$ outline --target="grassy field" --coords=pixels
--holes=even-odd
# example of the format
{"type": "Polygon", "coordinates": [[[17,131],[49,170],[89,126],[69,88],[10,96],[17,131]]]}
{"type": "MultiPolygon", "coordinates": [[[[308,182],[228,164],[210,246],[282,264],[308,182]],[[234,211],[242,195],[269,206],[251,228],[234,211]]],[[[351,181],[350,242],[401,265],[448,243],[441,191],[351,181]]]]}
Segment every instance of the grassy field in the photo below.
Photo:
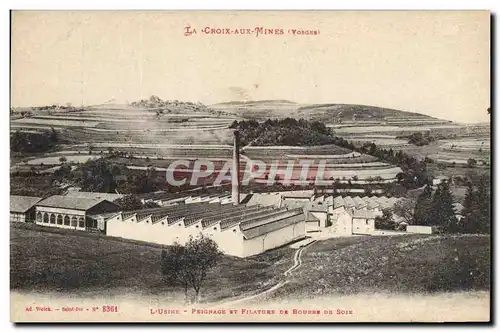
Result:
{"type": "MultiPolygon", "coordinates": [[[[48,229],[42,226],[27,224],[12,224],[10,229],[11,235],[10,255],[11,267],[10,273],[11,289],[16,291],[55,292],[75,292],[91,296],[96,294],[113,296],[125,293],[143,295],[160,295],[168,299],[183,301],[183,290],[178,287],[172,287],[163,282],[160,270],[160,259],[162,246],[104,236],[100,234],[58,229],[48,229]]],[[[272,286],[292,264],[293,248],[283,247],[254,257],[243,259],[225,256],[215,269],[210,272],[202,292],[202,302],[211,302],[245,294],[251,294],[272,286]]]]}
{"type": "Polygon", "coordinates": [[[302,258],[303,264],[293,276],[293,280],[274,294],[273,299],[286,299],[309,298],[315,296],[328,296],[336,294],[385,293],[424,293],[466,291],[482,291],[489,290],[490,252],[490,237],[475,235],[449,236],[425,235],[407,235],[405,236],[377,237],[357,237],[330,239],[316,243],[306,249],[302,258]]]}

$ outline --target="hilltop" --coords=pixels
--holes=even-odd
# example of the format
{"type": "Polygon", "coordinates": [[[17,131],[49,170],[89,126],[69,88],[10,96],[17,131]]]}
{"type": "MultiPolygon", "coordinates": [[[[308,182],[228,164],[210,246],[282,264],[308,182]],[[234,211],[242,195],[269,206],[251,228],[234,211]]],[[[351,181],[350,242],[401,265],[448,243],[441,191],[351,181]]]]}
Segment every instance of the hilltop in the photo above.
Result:
{"type": "Polygon", "coordinates": [[[231,102],[227,102],[210,105],[211,109],[227,112],[244,118],[260,120],[270,118],[284,118],[289,117],[298,119],[301,118],[309,120],[321,121],[325,123],[336,123],[350,121],[371,121],[380,122],[389,120],[393,121],[397,120],[402,121],[409,119],[414,120],[422,120],[426,121],[433,120],[440,121],[430,116],[418,113],[374,106],[351,104],[299,104],[285,100],[259,100],[261,101],[231,102]]]}

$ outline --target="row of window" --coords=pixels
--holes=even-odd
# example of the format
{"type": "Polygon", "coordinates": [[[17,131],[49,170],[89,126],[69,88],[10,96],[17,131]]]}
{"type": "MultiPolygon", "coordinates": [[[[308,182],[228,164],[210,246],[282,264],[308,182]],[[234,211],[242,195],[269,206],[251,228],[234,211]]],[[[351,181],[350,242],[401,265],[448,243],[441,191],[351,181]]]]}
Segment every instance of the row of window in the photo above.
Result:
{"type": "Polygon", "coordinates": [[[64,215],[66,216],[51,214],[38,212],[36,218],[38,222],[50,224],[64,225],[67,226],[85,228],[85,219],[82,217],[77,218],[76,216],[72,216],[64,215]]]}

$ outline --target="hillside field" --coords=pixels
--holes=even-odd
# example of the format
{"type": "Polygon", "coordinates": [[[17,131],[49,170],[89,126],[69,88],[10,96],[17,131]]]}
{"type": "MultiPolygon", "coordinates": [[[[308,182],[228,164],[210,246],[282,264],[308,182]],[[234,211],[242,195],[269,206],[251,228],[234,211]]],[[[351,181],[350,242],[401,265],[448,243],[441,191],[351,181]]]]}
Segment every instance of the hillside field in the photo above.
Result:
{"type": "MultiPolygon", "coordinates": [[[[317,242],[305,249],[302,255],[302,264],[291,276],[288,283],[261,301],[288,301],[340,294],[348,295],[373,293],[382,294],[424,294],[467,291],[490,291],[490,237],[479,235],[400,235],[396,236],[358,236],[335,238],[317,242]]],[[[77,290],[79,294],[87,296],[99,295],[112,296],[125,293],[146,296],[159,296],[169,301],[183,301],[183,292],[180,288],[166,285],[162,280],[159,264],[162,246],[70,230],[48,229],[38,225],[12,224],[11,229],[11,290],[20,292],[39,291],[69,292],[77,290]]],[[[293,265],[293,249],[287,246],[245,259],[225,256],[219,265],[209,274],[206,285],[202,292],[202,302],[215,302],[257,293],[271,287],[283,279],[282,273],[293,265]]]]}
{"type": "Polygon", "coordinates": [[[315,296],[330,296],[338,294],[348,295],[366,293],[398,294],[402,293],[415,294],[429,294],[439,292],[490,291],[490,251],[491,241],[489,236],[477,235],[401,235],[399,236],[357,237],[323,240],[305,249],[302,259],[303,265],[293,276],[293,280],[279,290],[272,296],[274,300],[287,300],[301,298],[311,298],[315,296]]]}
{"type": "MultiPolygon", "coordinates": [[[[152,295],[161,296],[169,300],[181,303],[185,300],[182,287],[172,287],[163,282],[160,267],[160,261],[162,246],[110,237],[98,234],[71,230],[51,229],[41,226],[29,224],[12,224],[10,230],[10,286],[12,291],[27,292],[77,292],[82,295],[91,296],[112,296],[128,293],[147,296],[152,295]]],[[[212,302],[256,292],[271,287],[292,264],[293,248],[283,247],[258,256],[244,259],[225,256],[215,269],[210,272],[205,285],[201,292],[202,302],[212,302]]]]}

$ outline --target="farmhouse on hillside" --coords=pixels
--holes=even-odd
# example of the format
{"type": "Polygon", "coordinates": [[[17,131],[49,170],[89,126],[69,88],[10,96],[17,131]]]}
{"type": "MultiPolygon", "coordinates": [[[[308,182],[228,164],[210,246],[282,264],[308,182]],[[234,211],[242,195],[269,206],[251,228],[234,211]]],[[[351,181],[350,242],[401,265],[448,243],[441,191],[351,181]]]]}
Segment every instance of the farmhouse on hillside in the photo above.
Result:
{"type": "Polygon", "coordinates": [[[10,195],[10,222],[33,222],[35,219],[35,204],[39,202],[42,198],[38,197],[22,196],[10,195]]]}
{"type": "Polygon", "coordinates": [[[117,212],[121,209],[120,206],[107,200],[100,198],[95,198],[72,196],[65,196],[55,195],[41,201],[36,204],[36,224],[52,227],[65,228],[81,230],[98,230],[97,221],[90,216],[96,215],[113,212],[117,212]]]}

